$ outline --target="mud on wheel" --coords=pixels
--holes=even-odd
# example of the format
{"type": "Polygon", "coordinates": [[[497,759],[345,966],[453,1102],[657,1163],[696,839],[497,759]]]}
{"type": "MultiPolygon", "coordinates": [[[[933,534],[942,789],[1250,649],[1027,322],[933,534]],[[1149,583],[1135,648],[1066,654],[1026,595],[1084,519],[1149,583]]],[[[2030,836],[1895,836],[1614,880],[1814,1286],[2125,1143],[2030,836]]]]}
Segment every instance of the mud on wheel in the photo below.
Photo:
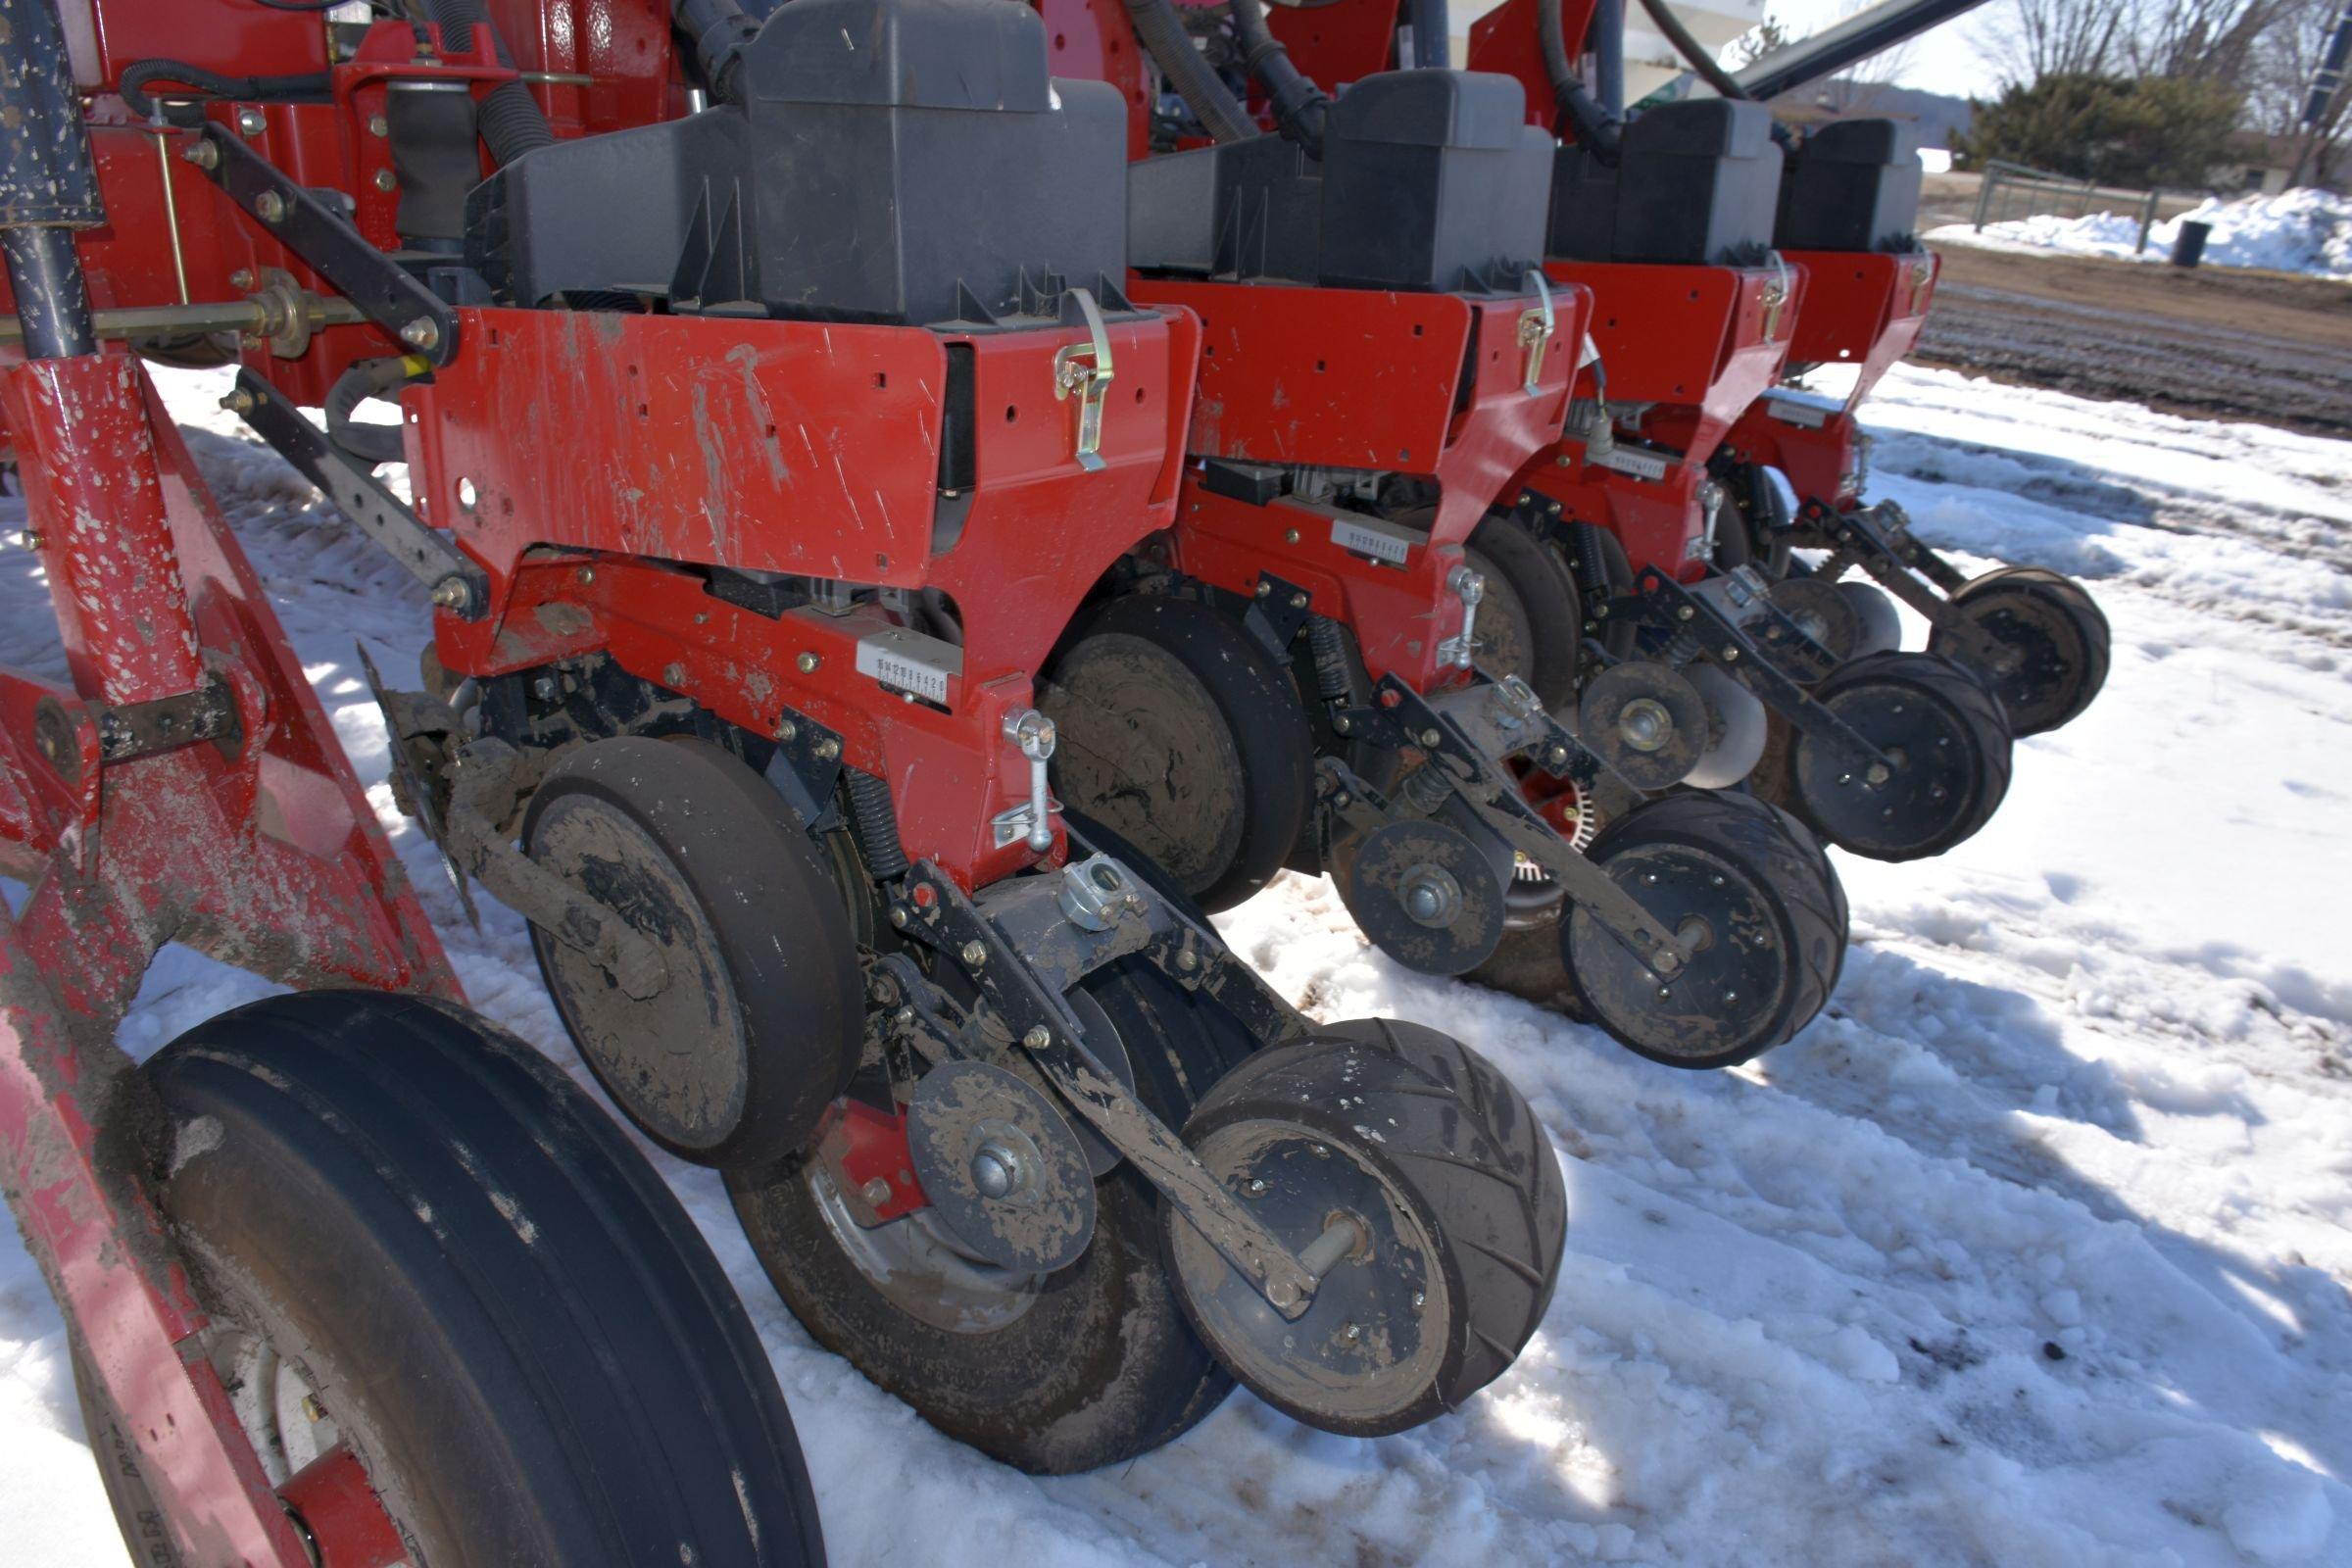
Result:
{"type": "Polygon", "coordinates": [[[1211,1348],[1254,1393],[1296,1419],[1330,1432],[1368,1438],[1402,1431],[1457,1407],[1506,1369],[1544,1318],[1565,1246],[1565,1194],[1557,1158],[1527,1102],[1490,1062],[1441,1032],[1397,1020],[1358,1020],[1325,1027],[1314,1041],[1264,1051],[1212,1089],[1184,1129],[1200,1160],[1295,1253],[1323,1271],[1305,1314],[1287,1321],[1181,1215],[1167,1211],[1168,1246],[1188,1316],[1211,1348]]]}
{"type": "MultiPolygon", "coordinates": [[[[865,1227],[817,1157],[795,1157],[768,1169],[730,1171],[727,1186],[747,1234],[782,1298],[814,1337],[952,1437],[1033,1473],[1071,1473],[1123,1461],[1174,1439],[1223,1399],[1231,1380],[1185,1325],[1160,1250],[1157,1196],[1131,1167],[1120,1165],[1097,1182],[1095,1235],[1075,1263],[1045,1276],[995,1267],[972,1256],[926,1208],[865,1227]]],[[[1133,1067],[1137,1098],[1170,1125],[1181,1125],[1200,1097],[1251,1045],[1229,1017],[1136,959],[1091,975],[1072,998],[1100,1055],[1107,1036],[1133,1067]]]]}
{"type": "MultiPolygon", "coordinates": [[[[273,1488],[336,1561],[630,1565],[659,1561],[821,1564],[824,1557],[807,1476],[767,1357],[725,1278],[673,1197],[588,1098],[535,1053],[448,1006],[381,993],[309,993],[270,999],[209,1020],[162,1051],[144,1069],[172,1124],[154,1192],[211,1321],[202,1344],[273,1488]]],[[[168,1564],[199,1561],[164,1521],[106,1394],[77,1353],[77,1382],[111,1497],[137,1561],[168,1564]]]]}

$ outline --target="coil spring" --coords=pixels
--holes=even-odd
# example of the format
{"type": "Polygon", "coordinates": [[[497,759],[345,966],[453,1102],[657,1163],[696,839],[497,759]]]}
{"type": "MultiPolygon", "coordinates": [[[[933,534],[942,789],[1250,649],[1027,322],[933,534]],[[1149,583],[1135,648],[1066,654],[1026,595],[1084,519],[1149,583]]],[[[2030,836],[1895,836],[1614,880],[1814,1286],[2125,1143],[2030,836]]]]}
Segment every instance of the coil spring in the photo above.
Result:
{"type": "Polygon", "coordinates": [[[1442,808],[1453,793],[1453,785],[1437,760],[1433,759],[1404,777],[1399,784],[1395,804],[1413,815],[1428,816],[1442,808]]]}
{"type": "Polygon", "coordinates": [[[1318,691],[1326,702],[1347,702],[1353,696],[1346,639],[1338,623],[1329,616],[1308,615],[1307,632],[1318,691]]]}
{"type": "Polygon", "coordinates": [[[849,794],[855,834],[870,875],[879,880],[889,880],[904,875],[910,867],[900,840],[889,785],[885,779],[853,767],[843,769],[849,794]]]}
{"type": "Polygon", "coordinates": [[[1680,668],[1696,662],[1703,657],[1703,648],[1695,631],[1688,623],[1677,627],[1672,637],[1657,656],[1659,661],[1675,668],[1680,668]]]}

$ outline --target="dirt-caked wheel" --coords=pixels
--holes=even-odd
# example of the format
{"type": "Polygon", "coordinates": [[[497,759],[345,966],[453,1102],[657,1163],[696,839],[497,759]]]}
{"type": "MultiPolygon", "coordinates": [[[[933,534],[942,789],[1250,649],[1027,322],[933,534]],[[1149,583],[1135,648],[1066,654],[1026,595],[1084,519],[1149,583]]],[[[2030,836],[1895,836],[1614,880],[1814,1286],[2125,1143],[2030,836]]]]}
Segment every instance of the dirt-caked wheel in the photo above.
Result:
{"type": "Polygon", "coordinates": [[[1836,985],[1845,950],[1849,914],[1842,888],[1813,836],[1786,812],[1750,796],[1690,790],[1646,803],[1603,828],[1588,853],[1630,897],[1694,949],[1677,973],[1663,978],[1582,907],[1571,909],[1558,929],[1562,967],[1583,1012],[1629,1049],[1668,1065],[1699,1069],[1733,1066],[1788,1040],[1819,1013],[1836,985]]]}
{"type": "Polygon", "coordinates": [[[1829,843],[1874,859],[1900,861],[1939,855],[1972,836],[1989,820],[2003,800],[2011,777],[2012,744],[2005,717],[1993,695],[1974,673],[1935,654],[1886,652],[1843,664],[1814,688],[1811,696],[1886,757],[1886,763],[1867,763],[1830,738],[1794,729],[1775,714],[1775,734],[1755,774],[1757,793],[1785,806],[1829,843]]]}
{"type": "Polygon", "coordinates": [[[1259,646],[1237,619],[1194,601],[1131,594],[1108,600],[1079,620],[1058,648],[1039,687],[1039,706],[1058,728],[1052,778],[1056,798],[1116,833],[1155,862],[1207,910],[1218,911],[1247,900],[1280,868],[1298,841],[1310,795],[1311,760],[1306,716],[1290,674],[1259,646]]]}
{"type": "Polygon", "coordinates": [[[769,1162],[803,1147],[858,1063],[865,1010],[856,953],[835,882],[817,849],[773,790],[737,758],[704,741],[625,737],[596,741],[560,760],[534,794],[521,830],[531,858],[618,915],[661,953],[664,974],[649,996],[636,996],[593,956],[534,925],[531,939],[547,988],[576,1048],[617,1105],[645,1135],[679,1157],[707,1165],[769,1162]]]}
{"type": "Polygon", "coordinates": [[[1993,689],[2014,735],[2022,737],[2052,731],[2082,714],[2102,687],[2110,665],[2111,628],[2092,597],[2074,579],[2046,568],[2011,565],[1970,579],[1951,596],[1951,604],[2001,647],[1999,667],[1985,667],[1958,638],[1939,629],[1930,640],[1930,649],[1975,670],[1993,689]]]}
{"type": "Polygon", "coordinates": [[[1480,667],[1497,676],[1516,674],[1523,678],[1548,708],[1566,712],[1576,700],[1583,612],[1573,577],[1560,554],[1510,514],[1492,514],[1473,529],[1464,548],[1465,562],[1485,579],[1486,588],[1474,620],[1480,667]]]}
{"type": "MultiPolygon", "coordinates": [[[[824,1553],[806,1471],[769,1361],[724,1275],[675,1199],[588,1097],[537,1054],[454,1007],[389,994],[314,992],[267,1000],[211,1019],[170,1045],[143,1068],[171,1121],[153,1191],[211,1322],[202,1344],[271,1484],[331,1563],[637,1565],[654,1562],[821,1564],[824,1553]]],[[[127,1544],[142,1564],[196,1562],[159,1510],[111,1403],[75,1347],[83,1409],[127,1544]]]]}
{"type": "MultiPolygon", "coordinates": [[[[927,1207],[865,1225],[819,1156],[790,1159],[767,1171],[729,1171],[728,1186],[748,1237],[783,1299],[813,1336],[951,1437],[1032,1473],[1072,1473],[1117,1463],[1170,1441],[1214,1407],[1231,1382],[1185,1324],[1161,1254],[1156,1194],[1131,1167],[1117,1166],[1096,1184],[1093,1239],[1075,1262],[1044,1276],[992,1265],[972,1255],[927,1207]]],[[[1182,1125],[1197,1102],[1251,1046],[1229,1017],[1136,959],[1092,975],[1072,997],[1098,1054],[1124,1054],[1139,1100],[1172,1125],[1182,1125]]]]}
{"type": "Polygon", "coordinates": [[[1205,1343],[1252,1392],[1299,1421],[1331,1432],[1366,1438],[1399,1432],[1456,1408],[1507,1368],[1544,1318],[1565,1246],[1565,1195],[1557,1158],[1526,1101],[1492,1063],[1438,1030],[1396,1020],[1355,1020],[1322,1028],[1317,1039],[1261,1053],[1214,1087],[1184,1129],[1188,1145],[1262,1224],[1321,1274],[1316,1293],[1302,1317],[1288,1321],[1179,1214],[1167,1212],[1168,1246],[1188,1315],[1205,1343]]]}

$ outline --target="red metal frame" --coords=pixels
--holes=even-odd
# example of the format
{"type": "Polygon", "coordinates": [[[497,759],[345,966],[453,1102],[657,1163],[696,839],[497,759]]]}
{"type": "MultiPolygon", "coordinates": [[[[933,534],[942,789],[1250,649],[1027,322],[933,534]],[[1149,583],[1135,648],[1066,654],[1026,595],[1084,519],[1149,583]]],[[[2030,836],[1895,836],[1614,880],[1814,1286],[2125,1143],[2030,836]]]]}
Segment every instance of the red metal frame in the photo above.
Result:
{"type": "Polygon", "coordinates": [[[1791,339],[1791,365],[1857,365],[1856,381],[1835,414],[1795,400],[1760,399],[1745,411],[1724,440],[1724,449],[1742,461],[1780,468],[1800,498],[1842,509],[1859,505],[1860,458],[1857,409],[1886,372],[1910,353],[1923,331],[1940,263],[1932,252],[1917,250],[1901,253],[1791,252],[1787,258],[1806,271],[1806,305],[1791,339]]]}
{"type": "Polygon", "coordinates": [[[1460,601],[1446,585],[1470,531],[1507,488],[1516,469],[1559,432],[1592,298],[1582,287],[1553,291],[1554,333],[1534,390],[1528,388],[1518,323],[1540,301],[1531,295],[1485,298],[1137,278],[1130,288],[1137,299],[1185,308],[1200,317],[1204,337],[1191,450],[1196,457],[1407,473],[1436,479],[1441,499],[1427,535],[1396,564],[1334,542],[1345,514],[1288,498],[1260,508],[1211,491],[1198,466],[1188,469],[1174,539],[1174,565],[1204,582],[1247,596],[1269,573],[1307,592],[1315,611],[1351,626],[1373,677],[1391,673],[1421,690],[1458,673],[1438,662],[1438,644],[1460,631],[1460,601]]]}
{"type": "Polygon", "coordinates": [[[1098,472],[1075,457],[1076,403],[1054,397],[1055,355],[1089,340],[1083,327],[943,335],[919,328],[660,317],[584,318],[542,312],[486,310],[462,313],[466,354],[407,395],[412,467],[421,508],[491,572],[493,614],[475,623],[439,615],[436,648],[449,670],[485,677],[595,652],[750,730],[770,735],[789,709],[840,734],[844,760],[892,782],[905,849],[975,888],[1036,862],[1023,845],[995,846],[989,819],[1027,800],[1027,763],[1001,728],[1005,715],[1033,705],[1032,676],[1085,596],[1121,554],[1172,519],[1200,329],[1182,311],[1115,322],[1098,472]],[[869,584],[942,589],[961,612],[964,664],[940,706],[894,702],[855,664],[858,639],[888,627],[877,612],[792,611],[773,620],[710,596],[695,565],[801,572],[869,584]],[[948,353],[974,356],[976,481],[952,543],[934,544],[948,353]]]}
{"type": "Polygon", "coordinates": [[[137,363],[114,356],[14,364],[0,377],[35,547],[50,582],[73,680],[69,687],[0,670],[0,870],[29,885],[19,914],[0,909],[0,1154],[17,1218],[142,1455],[146,1476],[194,1560],[303,1565],[309,1560],[196,1338],[206,1322],[135,1171],[100,1151],[95,1127],[129,1119],[117,1103],[140,1087],[110,1040],[156,950],[175,940],[292,987],[360,985],[462,999],[457,982],[267,600],[137,363]],[[240,714],[243,737],[102,764],[96,731],[99,708],[183,694],[208,677],[226,682],[240,714]]]}
{"type": "Polygon", "coordinates": [[[1565,517],[1606,526],[1618,535],[1636,571],[1649,565],[1686,582],[1704,576],[1703,545],[1707,521],[1698,494],[1709,460],[1741,416],[1783,373],[1804,302],[1805,275],[1796,268],[1726,268],[1554,262],[1544,269],[1553,278],[1590,287],[1597,301],[1592,327],[1600,375],[1588,368],[1578,385],[1579,397],[1597,397],[1603,377],[1609,402],[1655,404],[1642,421],[1642,437],[1664,450],[1655,478],[1587,462],[1583,444],[1561,439],[1536,455],[1518,476],[1520,487],[1559,502],[1565,517]],[[1776,308],[1770,300],[1776,289],[1785,295],[1776,308]]]}
{"type": "MultiPolygon", "coordinates": [[[[1520,80],[1525,91],[1528,122],[1548,129],[1556,127],[1565,141],[1575,141],[1573,126],[1554,111],[1550,75],[1544,59],[1539,28],[1539,7],[1543,0],[1509,0],[1475,21],[1470,27],[1466,69],[1511,75],[1520,80]]],[[[1587,34],[1596,5],[1595,0],[1562,0],[1562,37],[1581,41],[1571,58],[1582,53],[1581,42],[1587,34]]]]}

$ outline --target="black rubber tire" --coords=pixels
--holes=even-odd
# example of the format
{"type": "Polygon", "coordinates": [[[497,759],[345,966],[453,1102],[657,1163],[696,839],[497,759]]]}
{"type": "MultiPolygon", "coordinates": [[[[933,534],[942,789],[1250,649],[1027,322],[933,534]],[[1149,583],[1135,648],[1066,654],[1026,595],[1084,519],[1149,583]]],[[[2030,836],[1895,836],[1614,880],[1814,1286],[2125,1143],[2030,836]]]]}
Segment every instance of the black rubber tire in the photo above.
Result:
{"type": "MultiPolygon", "coordinates": [[[[1771,1008],[1755,1013],[1702,1015],[1688,1024],[1672,1050],[1637,1037],[1576,970],[1574,921],[1556,928],[1566,977],[1583,1013],[1632,1052],[1666,1065],[1701,1071],[1737,1065],[1786,1042],[1819,1015],[1840,976],[1848,940],[1849,908],[1841,883],[1815,834],[1788,812],[1749,794],[1687,789],[1644,804],[1603,828],[1587,853],[1603,867],[1644,846],[1683,846],[1733,863],[1750,888],[1763,889],[1779,951],[1790,957],[1786,984],[1771,1008]]],[[[1589,945],[1613,941],[1596,927],[1583,937],[1589,945]]],[[[1639,885],[1625,890],[1642,900],[1639,885]]]]}
{"type": "Polygon", "coordinates": [[[1963,798],[1937,831],[1898,839],[1836,832],[1808,803],[1801,781],[1813,739],[1790,727],[1776,741],[1770,738],[1754,778],[1760,782],[1756,793],[1785,807],[1827,842],[1869,858],[1899,862],[1940,855],[1977,833],[1996,812],[2010,784],[2013,763],[2011,731],[1997,700],[1974,671],[1933,653],[1889,652],[1866,656],[1842,664],[1812,689],[1812,697],[1837,710],[1840,695],[1861,687],[1892,682],[1938,708],[1964,738],[1967,770],[1963,798]]]}
{"type": "MultiPolygon", "coordinates": [[[[1121,1462],[1173,1440],[1219,1403],[1231,1381],[1186,1326],[1160,1252],[1157,1194],[1130,1167],[1121,1165],[1098,1182],[1096,1234],[1080,1260],[1049,1278],[1025,1314],[996,1330],[960,1334],[923,1323],[890,1301],[841,1250],[797,1159],[766,1173],[729,1172],[727,1185],[746,1232],[783,1300],[814,1338],[949,1436],[1036,1475],[1076,1473],[1121,1462]]],[[[1091,975],[1085,985],[1127,1046],[1141,1101],[1172,1125],[1179,1125],[1215,1081],[1250,1053],[1252,1044],[1228,1015],[1135,958],[1091,975]]]]}
{"type": "Polygon", "coordinates": [[[562,855],[569,881],[603,901],[666,950],[669,983],[650,1001],[630,1000],[591,959],[533,925],[531,941],[547,989],[577,1050],[617,1106],[650,1139],[680,1158],[704,1165],[765,1164],[802,1149],[859,1062],[865,1004],[857,954],[833,873],[775,792],[738,759],[714,745],[686,738],[619,737],[596,741],[560,760],[532,797],[522,827],[523,844],[536,860],[562,855]]]}
{"type": "Polygon", "coordinates": [[[1520,675],[1555,712],[1573,710],[1579,671],[1583,612],[1574,579],[1562,558],[1510,514],[1491,513],[1473,529],[1465,545],[1466,562],[1486,578],[1486,593],[1474,622],[1481,642],[1480,664],[1495,675],[1520,675]]]}
{"type": "Polygon", "coordinates": [[[1060,730],[1053,776],[1055,797],[1125,838],[1159,862],[1203,908],[1215,912],[1245,902],[1280,869],[1298,840],[1311,793],[1312,762],[1306,715],[1292,679],[1236,619],[1196,601],[1128,594],[1103,602],[1073,626],[1049,664],[1038,701],[1060,730]],[[1078,692],[1107,687],[1109,694],[1156,691],[1169,706],[1164,720],[1185,729],[1183,738],[1146,733],[1138,718],[1078,701],[1078,692]]]}
{"type": "MultiPolygon", "coordinates": [[[[1951,595],[1951,603],[1977,618],[1997,618],[2024,634],[2031,657],[2042,667],[2006,676],[1990,671],[1977,671],[1998,698],[2013,734],[2020,738],[2058,729],[2082,713],[2102,688],[2111,664],[2111,627],[2093,599],[2075,579],[2046,568],[2010,565],[1974,577],[1951,595]],[[1994,610],[1994,600],[2007,600],[2014,609],[1994,610]]],[[[1965,665],[1969,663],[1955,640],[1938,631],[1931,636],[1929,649],[1965,665]]]]}
{"type": "MultiPolygon", "coordinates": [[[[1526,1099],[1493,1063],[1443,1032],[1399,1019],[1361,1019],[1323,1026],[1302,1045],[1264,1052],[1218,1083],[1185,1126],[1186,1141],[1197,1147],[1222,1128],[1252,1122],[1289,1124],[1339,1145],[1378,1171],[1402,1198],[1436,1247],[1448,1300],[1457,1304],[1440,1365],[1414,1396],[1362,1415],[1313,1408],[1252,1382],[1252,1391],[1302,1423],[1347,1436],[1375,1437],[1406,1430],[1459,1407],[1507,1369],[1540,1325],[1553,1294],[1565,1245],[1566,1200],[1558,1158],[1526,1099]]],[[[1181,1220],[1169,1214],[1171,1248],[1181,1220]]]]}
{"type": "Polygon", "coordinates": [[[462,1010],[420,999],[367,992],[311,992],[262,1001],[206,1021],[166,1048],[143,1069],[176,1129],[156,1200],[191,1263],[197,1297],[215,1314],[246,1325],[296,1366],[358,1454],[417,1560],[440,1568],[526,1562],[626,1567],[655,1562],[821,1564],[824,1550],[802,1456],[765,1350],[699,1231],[620,1131],[546,1058],[462,1010]]]}
{"type": "Polygon", "coordinates": [[[1717,476],[1728,491],[1727,504],[1717,525],[1715,564],[1726,573],[1743,565],[1753,565],[1768,582],[1778,580],[1788,574],[1792,553],[1784,528],[1785,507],[1770,472],[1760,464],[1728,465],[1717,476]]]}

